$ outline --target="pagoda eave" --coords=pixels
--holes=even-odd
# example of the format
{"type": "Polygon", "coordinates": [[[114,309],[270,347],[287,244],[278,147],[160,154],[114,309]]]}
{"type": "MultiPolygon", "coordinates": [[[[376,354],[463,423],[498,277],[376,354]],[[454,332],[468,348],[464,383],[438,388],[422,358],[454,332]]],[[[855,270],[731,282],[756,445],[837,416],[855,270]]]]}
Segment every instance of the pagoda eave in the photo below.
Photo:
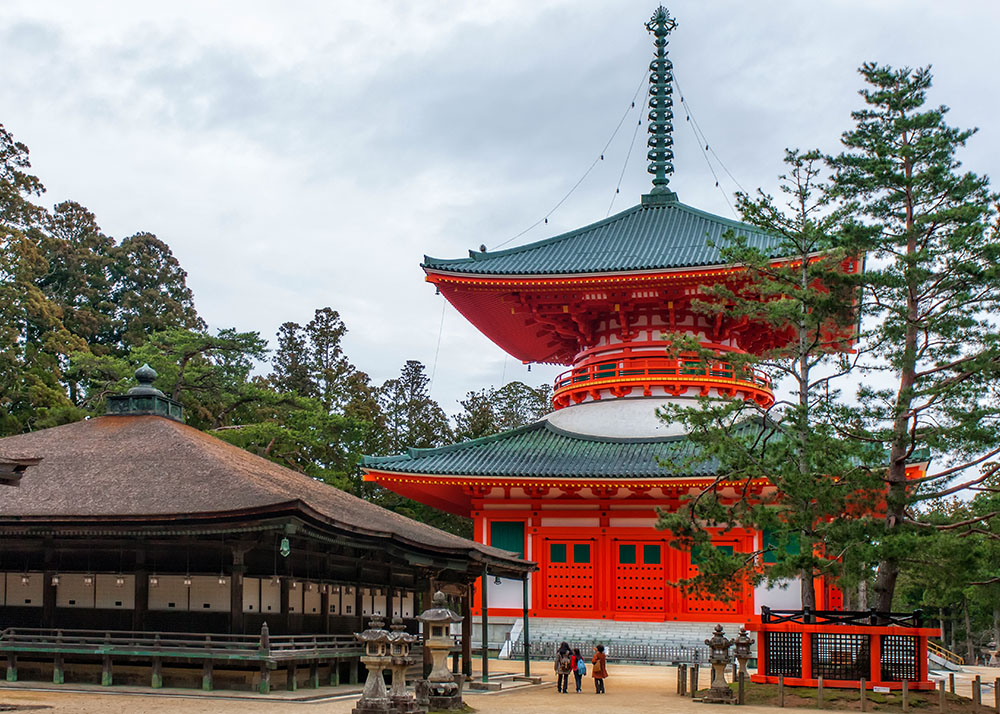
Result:
{"type": "MultiPolygon", "coordinates": [[[[477,502],[492,498],[501,498],[507,503],[527,502],[532,500],[586,496],[611,499],[641,496],[656,500],[674,500],[693,491],[714,485],[723,495],[728,490],[743,489],[748,485],[741,481],[718,481],[713,477],[663,478],[578,478],[563,476],[550,478],[538,477],[476,477],[392,472],[364,469],[363,480],[377,483],[401,495],[461,516],[471,516],[477,507],[477,502]]],[[[765,479],[755,479],[750,484],[750,492],[758,496],[767,489],[769,482],[765,479]]]]}

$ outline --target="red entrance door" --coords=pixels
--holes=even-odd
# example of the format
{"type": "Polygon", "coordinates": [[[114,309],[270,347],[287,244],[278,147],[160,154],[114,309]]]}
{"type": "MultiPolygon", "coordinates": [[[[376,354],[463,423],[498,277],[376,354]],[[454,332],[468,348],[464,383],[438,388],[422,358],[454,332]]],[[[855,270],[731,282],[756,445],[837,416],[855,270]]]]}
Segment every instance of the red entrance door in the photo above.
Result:
{"type": "Polygon", "coordinates": [[[595,608],[594,551],[591,541],[569,540],[545,540],[545,549],[543,589],[545,606],[548,610],[568,612],[573,611],[591,611],[595,608]]]}
{"type": "Polygon", "coordinates": [[[617,613],[627,616],[631,615],[638,618],[649,617],[663,619],[665,610],[664,606],[665,582],[663,544],[638,541],[616,541],[614,545],[615,571],[614,608],[617,613]]]}

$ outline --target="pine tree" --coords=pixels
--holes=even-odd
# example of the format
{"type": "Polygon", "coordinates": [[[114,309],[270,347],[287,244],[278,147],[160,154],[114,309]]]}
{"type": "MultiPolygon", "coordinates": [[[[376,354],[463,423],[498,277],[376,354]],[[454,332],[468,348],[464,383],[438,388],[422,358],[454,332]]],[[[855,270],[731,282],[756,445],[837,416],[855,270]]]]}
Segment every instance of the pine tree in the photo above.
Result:
{"type": "MultiPolygon", "coordinates": [[[[838,554],[823,547],[851,515],[860,511],[864,493],[872,488],[870,470],[855,445],[838,438],[833,423],[838,392],[830,384],[850,371],[849,351],[855,334],[854,288],[849,274],[855,257],[838,248],[831,234],[836,218],[828,209],[820,152],[788,151],[785,160],[790,172],[781,178],[788,205],[781,209],[770,196],[737,196],[743,220],[774,235],[777,241],[765,254],[734,231],[722,251],[725,262],[743,265],[743,270],[729,283],[706,289],[694,309],[747,326],[747,332],[774,336],[774,342],[761,341],[758,354],[700,352],[703,359],[727,359],[738,372],[762,369],[791,387],[791,400],[780,399],[767,409],[753,401],[703,402],[696,408],[670,408],[661,416],[684,423],[698,452],[691,463],[716,463],[716,480],[674,513],[662,513],[658,527],[670,530],[681,546],[699,554],[698,576],[685,583],[686,587],[728,597],[739,596],[742,584],[799,577],[802,607],[816,607],[815,577],[838,574],[838,554]],[[746,527],[764,530],[768,538],[756,552],[727,554],[709,547],[710,533],[746,527]]],[[[690,340],[676,336],[672,349],[698,349],[690,340]]]]}
{"type": "Polygon", "coordinates": [[[874,586],[878,610],[891,610],[901,560],[917,546],[918,506],[982,482],[985,474],[961,476],[1000,451],[996,428],[1000,412],[995,386],[1000,371],[1000,237],[994,225],[996,199],[986,178],[962,171],[955,154],[975,132],[946,125],[946,107],[928,108],[924,105],[932,77],[929,69],[899,69],[868,63],[859,70],[868,85],[861,93],[866,106],[852,114],[856,126],[843,135],[844,152],[832,159],[834,192],[848,217],[842,227],[848,249],[868,256],[862,308],[871,358],[864,365],[868,375],[860,395],[866,429],[845,429],[845,434],[866,443],[885,445],[888,451],[885,510],[878,527],[869,532],[878,566],[874,586]],[[907,465],[927,449],[950,460],[946,468],[917,482],[907,478],[907,465]]]}
{"type": "Polygon", "coordinates": [[[491,387],[468,392],[465,399],[459,402],[464,410],[456,416],[455,437],[459,439],[473,439],[503,432],[529,424],[541,418],[551,411],[551,389],[547,384],[534,388],[517,381],[506,383],[499,389],[491,387]]]}

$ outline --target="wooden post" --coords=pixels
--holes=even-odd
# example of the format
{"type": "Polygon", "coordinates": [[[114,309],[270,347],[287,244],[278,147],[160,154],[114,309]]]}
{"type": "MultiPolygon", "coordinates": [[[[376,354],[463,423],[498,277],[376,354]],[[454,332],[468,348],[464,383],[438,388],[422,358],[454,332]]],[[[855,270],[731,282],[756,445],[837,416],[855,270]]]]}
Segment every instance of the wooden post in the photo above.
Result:
{"type": "Polygon", "coordinates": [[[680,693],[682,696],[686,696],[688,688],[688,684],[689,668],[687,664],[682,664],[683,670],[678,672],[679,679],[680,693]]]}
{"type": "Polygon", "coordinates": [[[143,568],[139,568],[134,575],[134,605],[132,623],[132,629],[137,632],[145,630],[145,626],[148,607],[148,595],[149,591],[148,572],[143,568]]]}
{"type": "MultiPolygon", "coordinates": [[[[230,634],[243,634],[245,627],[245,619],[243,609],[244,585],[244,577],[246,570],[246,566],[241,564],[233,564],[230,579],[230,634]]],[[[238,558],[234,550],[234,561],[238,558]]],[[[240,561],[242,561],[242,552],[240,552],[240,561]]]]}
{"type": "MultiPolygon", "coordinates": [[[[291,579],[287,577],[282,577],[280,581],[280,612],[279,627],[284,627],[284,634],[292,634],[291,623],[291,618],[289,610],[290,590],[291,579]]],[[[281,633],[279,628],[279,634],[281,633]]]]}
{"type": "MultiPolygon", "coordinates": [[[[471,676],[471,609],[467,611],[463,606],[464,619],[461,625],[463,658],[468,648],[469,656],[468,665],[469,669],[468,676],[471,676]]],[[[421,610],[429,609],[433,600],[435,589],[433,580],[429,579],[427,583],[427,589],[421,598],[421,610]]],[[[432,660],[430,648],[425,645],[422,649],[423,678],[427,679],[432,669],[432,660]]],[[[429,629],[425,627],[423,634],[425,644],[430,634],[429,629]]]]}
{"type": "Polygon", "coordinates": [[[104,655],[102,659],[102,673],[101,686],[113,686],[113,676],[112,659],[110,655],[104,655]]]}
{"type": "Polygon", "coordinates": [[[945,708],[945,682],[943,679],[939,681],[939,709],[942,713],[945,708]]]}
{"type": "Polygon", "coordinates": [[[6,680],[8,682],[17,682],[17,674],[16,655],[13,653],[8,653],[7,657],[6,680]]]}
{"type": "Polygon", "coordinates": [[[322,615],[322,624],[321,629],[324,634],[330,634],[331,627],[330,604],[330,588],[324,585],[320,595],[321,598],[320,607],[322,615]]]}
{"type": "Polygon", "coordinates": [[[823,677],[821,676],[817,678],[817,707],[820,709],[824,708],[824,704],[823,697],[824,694],[823,689],[823,677]]]}
{"type": "Polygon", "coordinates": [[[349,667],[348,680],[349,684],[355,685],[358,684],[359,678],[359,658],[352,658],[349,662],[349,667]]]}
{"type": "Polygon", "coordinates": [[[481,616],[482,656],[481,660],[482,676],[482,682],[487,683],[489,678],[488,645],[488,599],[487,595],[488,585],[487,581],[488,575],[486,564],[484,562],[482,570],[481,593],[481,616]]]}
{"type": "Polygon", "coordinates": [[[330,661],[330,667],[329,686],[335,687],[340,685],[340,659],[334,659],[330,661]]]}
{"type": "Polygon", "coordinates": [[[523,621],[522,636],[524,644],[524,673],[525,677],[530,677],[530,646],[529,623],[529,575],[526,571],[523,576],[522,609],[522,615],[523,621]]]}
{"type": "Polygon", "coordinates": [[[863,677],[860,680],[860,711],[865,713],[866,709],[866,681],[863,677]]]}
{"type": "Polygon", "coordinates": [[[690,693],[692,698],[695,698],[698,690],[698,683],[699,667],[696,662],[692,667],[690,673],[690,693]]]}
{"type": "MultiPolygon", "coordinates": [[[[57,586],[52,583],[53,577],[57,574],[55,570],[47,570],[43,574],[42,607],[41,626],[44,628],[51,628],[54,624],[54,618],[56,606],[57,586]]],[[[47,560],[51,551],[46,554],[47,560]]]]}
{"type": "Polygon", "coordinates": [[[678,663],[676,670],[676,694],[683,696],[686,673],[685,667],[682,663],[678,663]]]}
{"type": "Polygon", "coordinates": [[[259,686],[259,692],[262,694],[269,694],[271,690],[270,677],[270,669],[267,662],[261,662],[260,666],[261,670],[261,678],[259,686]]]}
{"type": "Polygon", "coordinates": [[[738,704],[742,705],[745,704],[745,683],[746,675],[742,671],[738,673],[738,704]]]}
{"type": "Polygon", "coordinates": [[[286,689],[289,691],[297,691],[297,662],[293,661],[288,662],[287,671],[286,689]]]}
{"type": "Polygon", "coordinates": [[[151,676],[151,688],[158,689],[163,687],[162,666],[162,659],[158,656],[154,656],[152,659],[151,676]]]}
{"type": "Polygon", "coordinates": [[[1000,714],[1000,677],[995,678],[994,685],[994,695],[995,703],[994,703],[997,714],[1000,714]]]}
{"type": "Polygon", "coordinates": [[[977,674],[972,684],[972,700],[975,707],[981,706],[981,676],[977,674]]]}
{"type": "Polygon", "coordinates": [[[785,706],[784,699],[784,675],[779,675],[778,680],[778,706],[783,708],[785,706]]]}
{"type": "Polygon", "coordinates": [[[213,663],[211,659],[206,659],[203,661],[202,684],[202,691],[212,691],[214,687],[213,667],[213,663]]]}
{"type": "Polygon", "coordinates": [[[902,711],[906,713],[909,709],[909,690],[908,681],[904,678],[902,681],[902,711]]]}
{"type": "Polygon", "coordinates": [[[949,672],[949,694],[955,694],[955,676],[953,672],[949,672]]]}
{"type": "Polygon", "coordinates": [[[53,666],[53,673],[52,680],[53,684],[64,684],[65,680],[64,667],[64,657],[62,653],[57,653],[55,656],[53,666]]]}
{"type": "Polygon", "coordinates": [[[314,689],[319,689],[319,673],[318,668],[319,664],[318,660],[310,660],[309,681],[309,686],[314,689]]]}

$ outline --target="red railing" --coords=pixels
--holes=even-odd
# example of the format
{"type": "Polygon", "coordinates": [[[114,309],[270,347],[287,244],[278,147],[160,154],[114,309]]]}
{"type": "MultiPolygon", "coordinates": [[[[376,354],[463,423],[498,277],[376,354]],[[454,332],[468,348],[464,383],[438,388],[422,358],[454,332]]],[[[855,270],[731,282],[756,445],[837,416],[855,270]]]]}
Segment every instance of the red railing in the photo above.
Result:
{"type": "Polygon", "coordinates": [[[559,375],[555,381],[553,400],[557,407],[567,405],[570,398],[580,401],[575,395],[584,394],[593,390],[618,387],[631,391],[631,386],[641,386],[647,396],[651,386],[667,386],[677,391],[697,386],[706,391],[714,386],[721,391],[739,392],[762,403],[773,402],[770,378],[764,373],[749,367],[739,367],[728,361],[706,361],[696,358],[642,357],[629,356],[611,360],[597,361],[570,370],[559,375]]]}

